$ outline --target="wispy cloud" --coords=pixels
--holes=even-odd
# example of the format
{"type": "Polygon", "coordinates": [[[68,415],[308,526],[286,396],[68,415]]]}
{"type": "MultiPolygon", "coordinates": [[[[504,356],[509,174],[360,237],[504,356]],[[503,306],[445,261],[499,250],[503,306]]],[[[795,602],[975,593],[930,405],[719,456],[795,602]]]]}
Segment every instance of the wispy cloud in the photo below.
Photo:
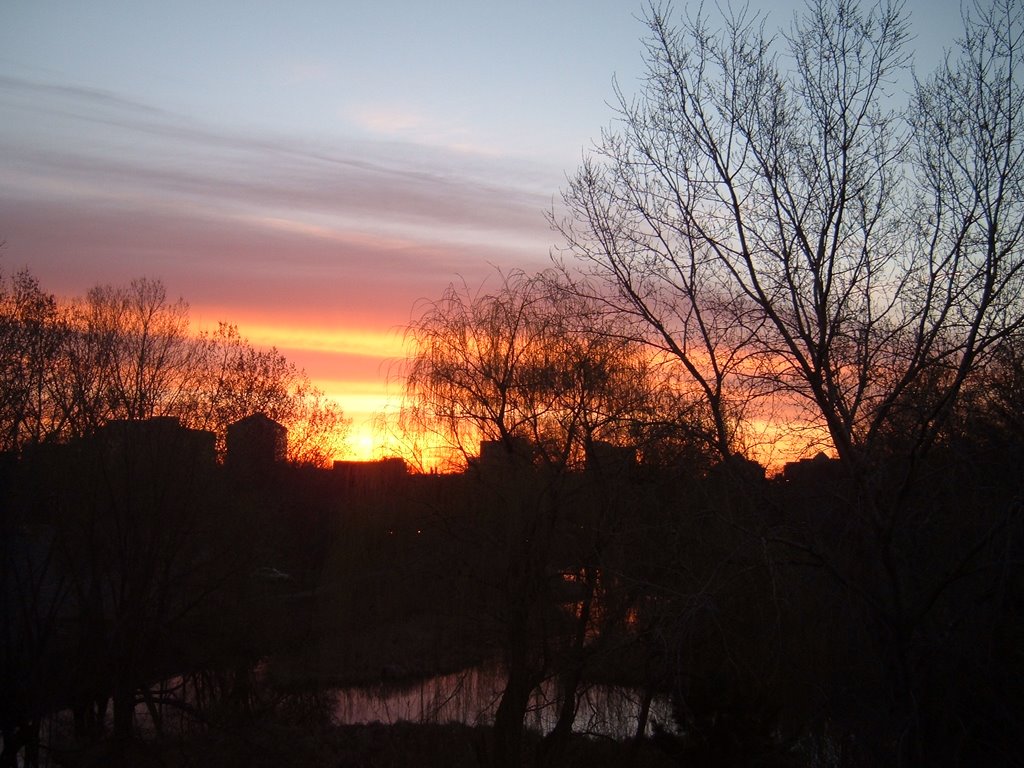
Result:
{"type": "Polygon", "coordinates": [[[357,124],[370,131],[392,136],[405,136],[414,131],[423,131],[427,124],[426,118],[421,114],[404,109],[371,106],[354,109],[349,112],[351,116],[357,124]]]}
{"type": "Polygon", "coordinates": [[[442,116],[434,115],[404,106],[372,104],[340,109],[340,116],[371,136],[405,142],[416,147],[441,149],[463,159],[467,157],[477,157],[487,161],[508,163],[514,161],[506,149],[481,142],[458,114],[447,113],[442,116]]]}
{"type": "MultiPolygon", "coordinates": [[[[238,207],[272,212],[312,212],[365,221],[376,218],[394,224],[415,221],[461,231],[472,228],[506,237],[543,230],[542,213],[550,198],[537,193],[535,185],[521,184],[523,170],[510,163],[481,164],[449,149],[388,142],[337,142],[329,144],[301,138],[242,134],[199,124],[111,94],[3,78],[0,89],[65,97],[61,109],[68,121],[67,134],[76,134],[74,123],[98,124],[103,130],[103,140],[93,140],[88,131],[77,131],[76,139],[57,146],[0,129],[0,144],[8,167],[20,174],[19,184],[51,188],[54,177],[75,182],[77,194],[91,182],[100,197],[120,192],[131,198],[162,196],[172,200],[206,200],[216,208],[238,207]],[[84,100],[90,108],[78,109],[84,100]]],[[[27,108],[46,113],[54,105],[35,105],[27,108]]],[[[416,118],[392,118],[412,125],[416,118]]]]}
{"type": "Polygon", "coordinates": [[[1,253],[3,270],[29,265],[50,291],[79,294],[98,282],[122,283],[141,275],[163,278],[170,292],[191,302],[195,319],[209,326],[221,319],[236,322],[260,344],[277,344],[317,380],[344,381],[370,395],[346,407],[358,412],[383,389],[383,362],[396,354],[395,328],[407,322],[416,300],[436,296],[458,275],[473,281],[491,271],[491,264],[544,264],[551,236],[543,216],[558,177],[547,169],[399,136],[418,132],[416,116],[391,115],[395,136],[386,141],[348,140],[263,133],[208,124],[112,92],[0,76],[0,137],[0,239],[8,243],[1,253]]]}
{"type": "Polygon", "coordinates": [[[60,83],[52,83],[0,75],[0,91],[15,96],[27,97],[38,106],[44,106],[50,99],[59,103],[77,103],[80,109],[84,105],[100,109],[139,113],[151,115],[167,115],[164,111],[149,104],[103,89],[60,83]]]}

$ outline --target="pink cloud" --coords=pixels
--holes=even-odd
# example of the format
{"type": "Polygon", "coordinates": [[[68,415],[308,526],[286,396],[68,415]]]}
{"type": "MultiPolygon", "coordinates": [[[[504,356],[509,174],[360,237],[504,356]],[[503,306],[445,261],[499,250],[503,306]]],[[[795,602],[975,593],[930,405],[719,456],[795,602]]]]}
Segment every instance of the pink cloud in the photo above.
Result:
{"type": "Polygon", "coordinates": [[[496,266],[545,265],[551,236],[543,215],[557,184],[547,171],[441,148],[399,143],[329,142],[221,131],[104,91],[0,78],[0,108],[41,129],[32,131],[0,125],[0,241],[0,268],[6,271],[28,265],[47,290],[65,296],[81,294],[97,283],[123,284],[140,275],[162,279],[170,294],[190,302],[194,323],[211,327],[220,319],[238,323],[240,330],[281,329],[253,342],[276,344],[315,380],[348,385],[361,392],[354,408],[383,400],[392,347],[360,348],[353,340],[385,335],[408,322],[415,301],[437,296],[452,279],[479,280],[496,266]]]}

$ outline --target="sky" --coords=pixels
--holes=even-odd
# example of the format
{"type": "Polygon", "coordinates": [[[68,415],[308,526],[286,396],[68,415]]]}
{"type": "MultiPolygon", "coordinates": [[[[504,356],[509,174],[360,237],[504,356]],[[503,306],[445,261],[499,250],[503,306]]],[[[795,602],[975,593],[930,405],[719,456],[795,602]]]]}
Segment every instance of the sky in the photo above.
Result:
{"type": "MultiPolygon", "coordinates": [[[[197,329],[232,321],[254,345],[275,346],[340,403],[353,422],[350,458],[370,458],[387,450],[371,429],[375,416],[398,405],[394,363],[402,356],[402,331],[421,300],[436,298],[453,279],[477,284],[497,268],[543,269],[559,241],[545,217],[586,150],[612,120],[613,77],[625,93],[635,92],[642,74],[643,0],[522,0],[518,2],[379,0],[260,2],[109,0],[0,0],[0,242],[0,269],[5,274],[26,266],[57,296],[79,296],[96,284],[126,284],[136,277],[160,278],[171,296],[187,300],[197,329]]],[[[933,68],[960,28],[959,0],[908,1],[920,70],[933,68]]],[[[769,14],[769,26],[787,25],[800,0],[750,3],[769,14]]]]}

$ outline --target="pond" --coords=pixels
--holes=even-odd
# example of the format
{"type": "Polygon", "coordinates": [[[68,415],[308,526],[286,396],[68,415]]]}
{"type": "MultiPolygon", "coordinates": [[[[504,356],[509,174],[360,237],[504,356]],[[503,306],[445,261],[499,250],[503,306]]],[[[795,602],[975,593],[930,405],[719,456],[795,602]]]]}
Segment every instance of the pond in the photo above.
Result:
{"type": "MultiPolygon", "coordinates": [[[[441,725],[455,723],[471,726],[491,725],[505,685],[505,675],[500,665],[491,663],[419,680],[337,688],[329,695],[335,723],[351,725],[378,723],[388,725],[405,722],[441,725]]],[[[193,713],[212,705],[227,691],[211,689],[194,676],[176,676],[153,687],[149,701],[139,701],[135,708],[135,728],[140,735],[150,736],[159,731],[168,736],[186,736],[194,728],[193,713]]],[[[644,693],[638,689],[606,685],[583,685],[579,691],[573,731],[580,734],[606,737],[621,741],[635,737],[643,705],[644,693]]],[[[524,724],[526,728],[541,733],[549,733],[557,723],[559,705],[557,680],[549,679],[533,692],[524,724]]],[[[73,723],[70,711],[62,710],[43,720],[43,744],[68,749],[74,749],[73,723]]],[[[650,703],[644,734],[651,735],[655,722],[670,731],[674,731],[670,705],[667,696],[655,696],[650,703]]],[[[112,711],[108,709],[104,712],[108,732],[112,725],[112,711]]],[[[255,672],[258,679],[266,673],[262,664],[255,672]]]]}
{"type": "MultiPolygon", "coordinates": [[[[339,723],[350,724],[412,722],[442,724],[454,722],[469,725],[487,725],[492,723],[505,683],[504,672],[496,665],[485,665],[405,684],[386,683],[370,686],[337,689],[334,716],[339,723]]],[[[578,733],[603,736],[621,740],[633,737],[636,733],[643,700],[642,691],[617,686],[591,685],[580,690],[573,730],[578,733]]],[[[550,679],[533,692],[525,724],[529,728],[544,733],[549,732],[557,722],[558,702],[556,681],[550,679]]],[[[649,736],[655,722],[671,730],[671,711],[667,696],[654,696],[645,730],[649,736]]]]}

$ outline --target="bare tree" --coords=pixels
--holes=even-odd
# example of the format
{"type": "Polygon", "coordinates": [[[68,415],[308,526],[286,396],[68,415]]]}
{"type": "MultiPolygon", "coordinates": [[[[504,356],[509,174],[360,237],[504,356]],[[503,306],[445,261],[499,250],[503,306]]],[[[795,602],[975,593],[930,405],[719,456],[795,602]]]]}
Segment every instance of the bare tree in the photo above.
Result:
{"type": "Polygon", "coordinates": [[[56,336],[57,314],[55,298],[42,290],[37,281],[28,271],[23,270],[6,279],[0,275],[0,378],[5,383],[0,391],[0,451],[18,452],[23,445],[40,442],[48,430],[51,416],[46,395],[48,380],[56,354],[56,336]]]}
{"type": "MultiPolygon", "coordinates": [[[[884,673],[892,715],[868,740],[900,762],[920,762],[937,748],[925,714],[934,660],[922,646],[951,648],[937,617],[945,610],[962,617],[996,590],[995,581],[970,582],[965,574],[995,574],[1009,559],[991,554],[994,537],[1015,529],[1018,504],[1000,499],[959,519],[939,516],[934,488],[945,459],[936,457],[964,389],[1024,326],[1024,163],[1024,97],[1019,70],[1024,43],[1024,9],[1017,0],[976,3],[964,11],[964,36],[933,77],[911,80],[908,23],[900,3],[810,0],[787,31],[771,36],[760,15],[726,10],[715,23],[702,10],[676,25],[668,8],[651,7],[648,17],[647,77],[636,98],[619,91],[616,119],[564,191],[567,218],[555,222],[567,240],[565,268],[575,263],[610,291],[612,308],[639,322],[649,343],[678,359],[713,415],[719,453],[729,455],[744,424],[767,419],[778,435],[800,427],[825,438],[841,459],[844,491],[828,503],[843,512],[843,536],[831,528],[802,541],[772,533],[765,541],[781,546],[777,558],[806,557],[831,575],[834,588],[856,600],[884,673]],[[900,86],[914,88],[909,104],[899,104],[900,86]]],[[[972,617],[969,631],[989,631],[972,617]]]]}
{"type": "Polygon", "coordinates": [[[930,395],[911,436],[911,451],[926,451],[964,379],[995,342],[1022,325],[1021,198],[1022,94],[1014,75],[1021,44],[1019,4],[1008,0],[968,17],[960,59],[951,59],[933,79],[919,85],[913,104],[901,111],[895,107],[895,82],[907,74],[908,25],[898,4],[881,3],[866,10],[851,0],[812,0],[788,33],[772,38],[760,17],[743,12],[727,16],[717,31],[701,13],[675,28],[667,11],[651,8],[647,46],[648,78],[638,98],[620,93],[617,118],[563,195],[570,215],[558,225],[568,241],[568,251],[618,292],[619,308],[646,323],[651,341],[680,358],[714,413],[722,453],[729,452],[728,404],[753,394],[782,399],[781,422],[802,421],[826,431],[838,454],[855,466],[875,459],[896,412],[925,380],[930,395]]]}
{"type": "Polygon", "coordinates": [[[224,453],[226,429],[230,423],[259,411],[289,428],[288,458],[292,463],[325,466],[344,446],[344,440],[350,423],[339,407],[311,382],[307,374],[285,358],[276,348],[258,349],[242,336],[236,326],[222,322],[215,332],[202,334],[194,340],[196,361],[188,390],[190,401],[182,411],[183,418],[191,427],[212,430],[217,434],[219,453],[224,453]]]}
{"type": "Polygon", "coordinates": [[[173,416],[189,427],[215,431],[222,456],[227,424],[260,411],[289,428],[288,459],[294,463],[324,466],[342,449],[349,424],[340,407],[311,382],[307,374],[275,349],[257,349],[232,325],[223,322],[215,333],[195,332],[190,323],[188,305],[182,300],[170,301],[160,280],[138,279],[126,286],[96,286],[84,298],[60,301],[42,291],[34,277],[25,270],[0,284],[0,360],[7,383],[0,398],[0,423],[3,433],[0,449],[18,452],[26,445],[86,437],[113,420],[141,421],[156,416],[173,416]]]}
{"type": "Polygon", "coordinates": [[[496,713],[491,758],[495,765],[519,765],[524,718],[532,691],[550,674],[560,674],[562,703],[558,738],[568,737],[575,712],[576,692],[582,678],[583,647],[595,625],[590,616],[597,566],[583,533],[602,504],[582,503],[584,494],[568,480],[571,471],[584,469],[599,442],[635,448],[652,413],[668,413],[659,364],[600,304],[557,281],[554,274],[529,275],[517,271],[502,277],[495,290],[474,292],[465,286],[450,286],[439,301],[424,304],[408,330],[413,349],[405,371],[407,429],[444,443],[460,467],[473,466],[477,446],[485,440],[500,456],[482,454],[468,479],[477,481],[465,520],[445,523],[470,542],[461,553],[483,598],[474,608],[476,619],[488,626],[508,678],[496,713]],[[557,588],[563,569],[572,565],[583,573],[577,583],[584,593],[578,617],[559,614],[557,588]]]}
{"type": "Polygon", "coordinates": [[[51,430],[56,436],[75,437],[91,434],[103,424],[116,419],[140,420],[159,415],[170,415],[181,408],[192,379],[193,346],[189,331],[188,308],[184,301],[169,302],[163,285],[158,281],[139,279],[126,287],[96,286],[82,299],[64,304],[59,334],[60,352],[54,363],[54,375],[50,377],[50,394],[57,416],[51,430]]]}
{"type": "MultiPolygon", "coordinates": [[[[464,466],[483,440],[500,443],[510,452],[526,442],[538,463],[558,469],[582,467],[594,441],[636,442],[636,427],[651,415],[658,397],[668,393],[663,362],[644,351],[627,328],[583,292],[561,283],[553,272],[533,275],[512,271],[492,293],[451,284],[440,300],[424,304],[407,331],[414,348],[403,372],[406,397],[403,413],[405,431],[428,435],[450,451],[456,466],[464,466]]],[[[673,404],[684,409],[681,399],[673,404]]]]}

